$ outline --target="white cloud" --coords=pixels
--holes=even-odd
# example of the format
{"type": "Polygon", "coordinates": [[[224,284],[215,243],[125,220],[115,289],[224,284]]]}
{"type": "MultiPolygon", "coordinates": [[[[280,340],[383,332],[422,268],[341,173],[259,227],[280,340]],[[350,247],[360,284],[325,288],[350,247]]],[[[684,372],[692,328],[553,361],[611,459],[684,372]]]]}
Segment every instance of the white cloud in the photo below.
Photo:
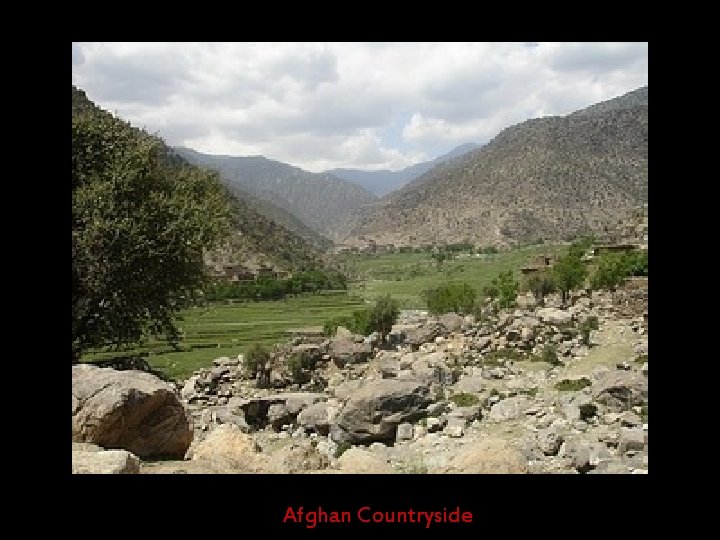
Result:
{"type": "Polygon", "coordinates": [[[398,168],[429,158],[464,142],[487,142],[505,127],[538,115],[563,114],[648,84],[648,43],[542,43],[534,44],[512,43],[77,43],[73,45],[73,82],[99,105],[165,138],[169,144],[189,146],[204,152],[245,155],[260,154],[314,171],[335,167],[398,168]]]}

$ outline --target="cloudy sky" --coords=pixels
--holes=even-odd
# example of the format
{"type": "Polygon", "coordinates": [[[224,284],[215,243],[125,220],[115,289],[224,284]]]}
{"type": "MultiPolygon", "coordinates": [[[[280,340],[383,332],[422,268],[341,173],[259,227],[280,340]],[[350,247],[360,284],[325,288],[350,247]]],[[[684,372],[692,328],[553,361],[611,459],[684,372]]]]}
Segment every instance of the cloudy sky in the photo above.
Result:
{"type": "Polygon", "coordinates": [[[485,143],[512,124],[534,117],[564,114],[640,87],[648,82],[648,43],[72,43],[72,81],[98,105],[165,139],[171,145],[181,145],[212,154],[239,155],[262,155],[316,172],[336,167],[396,170],[437,156],[465,142],[485,143]]]}

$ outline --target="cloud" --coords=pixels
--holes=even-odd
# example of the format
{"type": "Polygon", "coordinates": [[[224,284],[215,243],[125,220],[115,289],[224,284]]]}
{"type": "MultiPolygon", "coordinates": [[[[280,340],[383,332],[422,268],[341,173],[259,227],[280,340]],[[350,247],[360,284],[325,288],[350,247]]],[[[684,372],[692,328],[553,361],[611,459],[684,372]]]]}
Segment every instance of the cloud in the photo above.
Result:
{"type": "Polygon", "coordinates": [[[563,114],[648,84],[648,43],[114,43],[73,43],[73,82],[101,106],[166,139],[171,145],[185,145],[204,152],[244,155],[259,154],[315,171],[336,167],[386,168],[397,169],[434,156],[466,141],[485,143],[507,126],[540,115],[563,114]]]}

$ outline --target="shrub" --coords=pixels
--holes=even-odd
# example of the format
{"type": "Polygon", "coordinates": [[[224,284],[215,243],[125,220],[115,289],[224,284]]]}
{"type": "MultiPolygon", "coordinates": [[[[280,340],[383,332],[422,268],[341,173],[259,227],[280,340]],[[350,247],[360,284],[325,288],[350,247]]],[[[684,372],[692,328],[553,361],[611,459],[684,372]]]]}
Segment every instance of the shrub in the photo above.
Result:
{"type": "Polygon", "coordinates": [[[339,458],[343,453],[351,448],[352,448],[352,444],[348,442],[342,442],[337,445],[335,452],[335,458],[339,458]]]}
{"type": "Polygon", "coordinates": [[[587,275],[587,271],[581,259],[583,252],[578,249],[572,250],[572,247],[569,254],[557,260],[553,267],[552,273],[555,284],[562,294],[562,302],[566,304],[569,292],[583,285],[587,275]]]}
{"type": "Polygon", "coordinates": [[[476,290],[466,282],[451,282],[423,292],[423,297],[431,314],[441,314],[451,312],[466,314],[472,312],[477,294],[476,290]]]}
{"type": "Polygon", "coordinates": [[[592,384],[590,380],[584,377],[578,379],[564,379],[556,383],[554,387],[560,391],[578,391],[592,384]]]}
{"type": "Polygon", "coordinates": [[[367,313],[367,327],[368,333],[375,331],[380,332],[382,341],[384,341],[388,333],[389,333],[399,314],[399,307],[397,301],[393,300],[389,294],[377,300],[375,304],[367,313]]]}
{"type": "Polygon", "coordinates": [[[478,404],[480,401],[476,395],[468,393],[462,392],[460,393],[451,395],[448,399],[457,405],[457,406],[462,407],[470,406],[478,404]]]}
{"type": "Polygon", "coordinates": [[[557,348],[551,344],[546,344],[543,348],[540,354],[532,357],[530,361],[536,361],[545,362],[551,365],[562,365],[562,363],[559,359],[557,352],[557,348]]]}
{"type": "Polygon", "coordinates": [[[597,316],[590,316],[583,321],[580,325],[579,328],[581,336],[581,343],[586,346],[590,346],[590,334],[592,330],[599,330],[599,322],[597,316]]]}
{"type": "Polygon", "coordinates": [[[596,416],[598,409],[596,405],[592,404],[584,404],[579,406],[581,420],[587,420],[595,416],[596,416]]]}
{"type": "Polygon", "coordinates": [[[527,279],[527,289],[532,292],[537,301],[541,302],[546,295],[555,291],[556,287],[552,273],[545,271],[542,272],[534,273],[527,279]]]}
{"type": "Polygon", "coordinates": [[[287,367],[291,374],[293,382],[300,384],[308,382],[311,377],[311,373],[315,368],[315,361],[306,354],[296,353],[291,355],[287,362],[287,367]]]}
{"type": "Polygon", "coordinates": [[[270,359],[270,354],[259,344],[255,344],[245,353],[243,361],[243,366],[245,370],[253,379],[259,370],[263,368],[270,359]]]}
{"type": "Polygon", "coordinates": [[[640,355],[635,358],[634,362],[641,364],[644,363],[648,362],[648,355],[644,354],[646,355],[640,355]]]}

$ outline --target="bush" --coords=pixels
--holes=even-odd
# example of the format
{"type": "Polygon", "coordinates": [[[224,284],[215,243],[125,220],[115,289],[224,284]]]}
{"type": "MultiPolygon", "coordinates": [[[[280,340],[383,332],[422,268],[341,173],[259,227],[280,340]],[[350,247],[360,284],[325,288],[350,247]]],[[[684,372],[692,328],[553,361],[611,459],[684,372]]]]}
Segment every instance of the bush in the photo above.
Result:
{"type": "Polygon", "coordinates": [[[342,442],[337,445],[335,452],[335,458],[339,458],[343,453],[351,448],[352,448],[352,444],[348,442],[342,442]]]}
{"type": "Polygon", "coordinates": [[[527,289],[532,292],[537,301],[541,302],[545,296],[555,291],[556,287],[553,275],[550,272],[544,271],[532,274],[527,281],[527,289]]]}
{"type": "Polygon", "coordinates": [[[424,291],[422,295],[431,314],[441,314],[450,312],[454,312],[464,314],[470,313],[473,309],[477,294],[476,290],[466,282],[448,283],[440,286],[435,289],[424,291]]]}
{"type": "Polygon", "coordinates": [[[255,344],[245,353],[243,361],[243,366],[247,374],[250,374],[251,378],[254,378],[259,370],[264,368],[267,363],[270,359],[270,354],[260,344],[255,344]]]}
{"type": "Polygon", "coordinates": [[[551,344],[546,344],[539,355],[534,355],[531,359],[531,361],[545,362],[551,365],[562,365],[562,363],[559,359],[557,352],[557,348],[551,344]]]}
{"type": "Polygon", "coordinates": [[[463,407],[470,406],[478,404],[480,401],[476,395],[468,393],[462,392],[460,393],[451,395],[448,400],[458,405],[456,406],[463,407]]]}
{"type": "Polygon", "coordinates": [[[569,254],[557,260],[553,267],[552,274],[556,287],[561,291],[563,304],[567,302],[569,292],[583,285],[587,275],[587,271],[581,257],[584,252],[579,249],[572,250],[572,247],[569,254]]]}
{"type": "Polygon", "coordinates": [[[555,388],[560,391],[578,391],[592,384],[590,380],[584,377],[578,379],[564,379],[555,384],[555,388]]]}
{"type": "Polygon", "coordinates": [[[586,346],[590,346],[590,334],[592,330],[599,330],[599,322],[597,316],[590,316],[583,321],[579,326],[581,337],[581,343],[586,346]]]}
{"type": "Polygon", "coordinates": [[[580,414],[580,419],[585,421],[597,415],[598,409],[596,405],[592,404],[584,404],[579,406],[580,414]]]}
{"type": "Polygon", "coordinates": [[[367,313],[367,326],[368,334],[374,331],[380,332],[382,341],[384,341],[388,333],[389,333],[399,314],[399,307],[397,301],[393,300],[389,294],[377,300],[375,304],[367,313]]]}
{"type": "Polygon", "coordinates": [[[302,384],[310,381],[312,372],[315,368],[315,362],[312,358],[305,354],[300,353],[296,353],[291,355],[287,362],[287,366],[292,378],[293,382],[298,384],[302,384]]]}

